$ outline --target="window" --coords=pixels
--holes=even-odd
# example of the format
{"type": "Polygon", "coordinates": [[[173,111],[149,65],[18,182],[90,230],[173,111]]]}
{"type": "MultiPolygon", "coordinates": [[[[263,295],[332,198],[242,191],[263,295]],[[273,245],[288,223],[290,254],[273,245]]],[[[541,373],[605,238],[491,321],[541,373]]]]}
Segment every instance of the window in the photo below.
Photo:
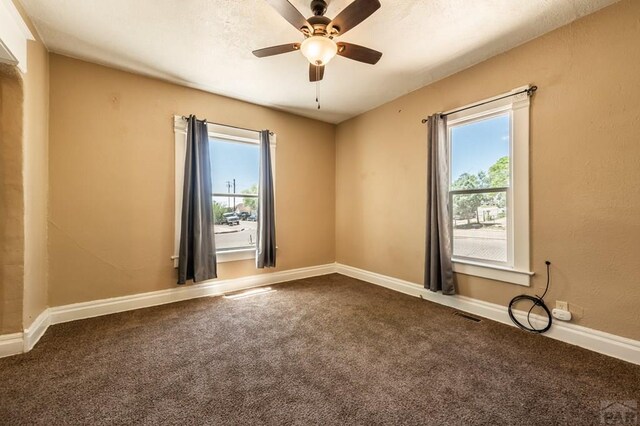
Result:
{"type": "Polygon", "coordinates": [[[257,204],[259,169],[259,145],[255,143],[239,142],[234,140],[215,137],[210,137],[210,144],[212,177],[214,226],[216,251],[220,253],[232,250],[255,249],[257,222],[257,204]]]}
{"type": "MultiPolygon", "coordinates": [[[[523,93],[470,108],[447,116],[447,126],[450,180],[449,199],[454,271],[529,286],[529,188],[528,160],[529,142],[529,96],[523,93]]],[[[513,93],[521,91],[527,87],[514,89],[513,93]]]]}
{"type": "MultiPolygon", "coordinates": [[[[208,127],[211,159],[212,183],[212,201],[216,250],[218,262],[223,262],[254,258],[255,254],[260,150],[258,132],[209,123],[208,127]]],[[[180,116],[174,116],[175,137],[176,203],[174,264],[177,268],[177,258],[179,251],[184,162],[186,143],[186,121],[180,116]]],[[[275,178],[275,136],[272,136],[271,145],[272,170],[275,178]]]]}

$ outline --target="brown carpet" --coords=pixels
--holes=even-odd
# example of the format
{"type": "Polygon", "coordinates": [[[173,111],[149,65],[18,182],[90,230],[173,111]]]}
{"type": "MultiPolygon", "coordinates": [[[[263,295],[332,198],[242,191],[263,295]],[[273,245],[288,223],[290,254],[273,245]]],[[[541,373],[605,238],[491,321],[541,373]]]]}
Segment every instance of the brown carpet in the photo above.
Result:
{"type": "Polygon", "coordinates": [[[600,424],[600,401],[640,401],[640,367],[487,320],[477,323],[452,315],[453,310],[337,274],[274,286],[276,292],[244,299],[205,298],[53,326],[30,353],[0,360],[0,423],[10,425],[37,424],[173,424],[190,425],[213,424],[503,424],[526,425],[559,424],[600,424]]]}

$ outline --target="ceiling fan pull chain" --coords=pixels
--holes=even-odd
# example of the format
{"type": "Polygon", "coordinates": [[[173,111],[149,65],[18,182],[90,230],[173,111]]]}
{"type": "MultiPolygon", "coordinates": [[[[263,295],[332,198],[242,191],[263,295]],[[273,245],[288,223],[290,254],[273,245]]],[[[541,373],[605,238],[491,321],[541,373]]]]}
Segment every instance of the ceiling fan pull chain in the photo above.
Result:
{"type": "Polygon", "coordinates": [[[318,65],[316,68],[316,97],[317,109],[320,110],[319,93],[319,85],[320,83],[319,78],[320,72],[320,68],[318,65]]]}

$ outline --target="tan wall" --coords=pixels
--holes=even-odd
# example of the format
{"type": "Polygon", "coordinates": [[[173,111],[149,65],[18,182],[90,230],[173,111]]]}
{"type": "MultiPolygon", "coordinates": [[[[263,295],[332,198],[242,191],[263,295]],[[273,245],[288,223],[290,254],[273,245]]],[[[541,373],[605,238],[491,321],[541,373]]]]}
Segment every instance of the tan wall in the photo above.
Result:
{"type": "MultiPolygon", "coordinates": [[[[333,262],[335,258],[335,144],[335,126],[231,99],[72,59],[54,54],[50,56],[50,113],[49,302],[52,306],[176,287],[176,273],[172,265],[174,233],[174,147],[173,114],[192,114],[222,123],[257,129],[269,128],[277,133],[276,174],[278,248],[278,271],[333,262]]],[[[219,278],[257,274],[253,260],[220,264],[219,278]]]]}
{"type": "Polygon", "coordinates": [[[18,332],[22,330],[23,282],[24,266],[23,262],[24,246],[24,234],[23,229],[24,217],[22,172],[23,104],[23,91],[21,75],[15,66],[0,64],[0,334],[18,332]]]}
{"type": "Polygon", "coordinates": [[[337,216],[337,262],[422,284],[425,227],[426,129],[419,120],[434,112],[442,111],[495,95],[528,83],[540,86],[531,106],[531,223],[532,265],[536,275],[530,288],[461,275],[457,276],[460,294],[504,305],[516,294],[540,292],[544,285],[544,259],[553,261],[553,279],[547,300],[551,305],[556,300],[568,301],[578,324],[640,340],[640,165],[640,1],[623,1],[499,56],[393,101],[339,125],[337,131],[337,216]]]}
{"type": "Polygon", "coordinates": [[[49,87],[49,55],[28,15],[20,3],[14,0],[15,5],[36,40],[28,41],[27,54],[27,73],[23,75],[24,94],[23,147],[24,220],[24,278],[23,301],[23,326],[26,330],[47,306],[48,284],[47,280],[48,260],[47,241],[48,155],[49,87]]]}
{"type": "Polygon", "coordinates": [[[23,150],[24,206],[25,245],[24,250],[24,309],[23,313],[24,327],[28,328],[35,319],[47,306],[47,211],[48,189],[48,125],[49,103],[49,53],[40,41],[29,41],[28,46],[28,71],[24,76],[24,143],[23,150]]]}

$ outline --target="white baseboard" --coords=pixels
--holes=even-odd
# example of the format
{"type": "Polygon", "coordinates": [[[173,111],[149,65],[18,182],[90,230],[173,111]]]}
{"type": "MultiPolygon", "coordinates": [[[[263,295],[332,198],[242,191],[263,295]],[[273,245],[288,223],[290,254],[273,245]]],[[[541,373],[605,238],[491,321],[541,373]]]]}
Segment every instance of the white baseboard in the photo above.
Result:
{"type": "MultiPolygon", "coordinates": [[[[509,325],[516,327],[508,316],[507,307],[459,295],[448,296],[425,289],[421,285],[341,264],[336,264],[336,272],[354,278],[391,289],[405,294],[420,298],[509,325]]],[[[636,364],[640,364],[640,341],[635,340],[565,322],[554,321],[550,330],[542,335],[613,357],[636,364]]],[[[526,314],[516,312],[515,317],[522,322],[526,322],[526,314]]],[[[538,317],[534,319],[542,322],[542,318],[538,317]]]]}
{"type": "Polygon", "coordinates": [[[49,313],[49,309],[45,309],[33,322],[29,328],[25,329],[23,334],[24,346],[24,352],[27,352],[31,350],[44,334],[48,328],[51,324],[51,318],[49,313]]]}
{"type": "Polygon", "coordinates": [[[51,320],[51,324],[56,324],[131,310],[159,305],[208,296],[216,296],[229,292],[316,276],[328,274],[335,272],[334,264],[323,265],[229,279],[219,280],[158,291],[73,304],[49,308],[49,313],[51,320]]]}
{"type": "Polygon", "coordinates": [[[22,353],[24,351],[23,342],[23,333],[21,332],[16,333],[0,335],[0,358],[14,355],[22,353]]]}
{"type": "MultiPolygon", "coordinates": [[[[328,264],[311,267],[223,280],[216,280],[205,283],[152,292],[86,302],[50,308],[41,313],[31,326],[22,333],[0,335],[0,357],[14,355],[31,350],[50,325],[148,307],[207,296],[216,296],[233,291],[334,273],[337,273],[391,289],[409,295],[420,298],[509,325],[514,326],[508,315],[506,307],[463,296],[447,296],[424,289],[421,285],[341,264],[328,264]]],[[[543,335],[558,340],[640,365],[640,342],[608,333],[572,324],[555,321],[551,329],[543,335]]],[[[516,312],[516,318],[525,322],[525,314],[516,312]]],[[[533,320],[542,320],[538,317],[533,320]]]]}
{"type": "Polygon", "coordinates": [[[154,306],[208,296],[215,296],[234,291],[334,273],[336,264],[328,264],[309,267],[223,280],[214,280],[201,284],[188,285],[165,290],[112,298],[79,303],[49,308],[42,312],[24,333],[19,333],[0,335],[0,357],[14,355],[31,350],[45,332],[50,325],[154,306]]]}

